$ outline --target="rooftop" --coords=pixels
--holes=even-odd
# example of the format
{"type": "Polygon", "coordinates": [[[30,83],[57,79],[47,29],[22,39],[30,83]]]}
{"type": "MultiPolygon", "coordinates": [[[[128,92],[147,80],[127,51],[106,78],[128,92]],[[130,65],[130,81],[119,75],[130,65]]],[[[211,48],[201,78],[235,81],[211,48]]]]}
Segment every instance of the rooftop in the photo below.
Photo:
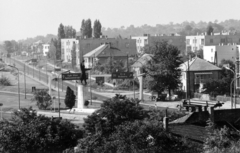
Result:
{"type": "Polygon", "coordinates": [[[188,68],[188,61],[189,63],[189,71],[211,71],[220,70],[222,69],[214,65],[203,59],[196,57],[192,59],[183,63],[184,64],[181,64],[180,68],[184,71],[186,71],[188,68]]]}

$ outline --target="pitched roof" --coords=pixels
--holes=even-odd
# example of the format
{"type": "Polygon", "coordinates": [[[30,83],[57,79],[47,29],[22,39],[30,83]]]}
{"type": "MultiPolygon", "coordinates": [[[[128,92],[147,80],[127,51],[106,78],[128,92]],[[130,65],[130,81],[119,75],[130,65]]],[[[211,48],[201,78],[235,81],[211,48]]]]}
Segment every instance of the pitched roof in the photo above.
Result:
{"type": "Polygon", "coordinates": [[[148,61],[151,60],[153,55],[149,54],[145,54],[141,56],[132,66],[133,67],[141,67],[147,64],[148,61]]]}
{"type": "Polygon", "coordinates": [[[184,71],[186,71],[188,68],[188,63],[189,65],[189,71],[211,71],[220,70],[222,69],[214,65],[203,59],[196,57],[191,60],[187,61],[182,64],[181,64],[180,68],[184,71]]]}
{"type": "Polygon", "coordinates": [[[89,52],[82,57],[97,57],[101,52],[105,50],[108,46],[107,44],[103,44],[101,45],[95,49],[89,52]]]}

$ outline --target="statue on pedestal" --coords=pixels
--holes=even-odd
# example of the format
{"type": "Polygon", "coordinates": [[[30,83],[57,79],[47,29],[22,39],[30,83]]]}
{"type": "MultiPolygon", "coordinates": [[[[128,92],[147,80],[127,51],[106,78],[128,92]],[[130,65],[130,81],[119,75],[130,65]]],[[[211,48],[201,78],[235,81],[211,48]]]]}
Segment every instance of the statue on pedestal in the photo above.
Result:
{"type": "Polygon", "coordinates": [[[91,70],[90,68],[85,68],[84,61],[85,63],[84,59],[80,65],[82,75],[81,76],[81,80],[80,78],[81,84],[83,80],[85,83],[85,85],[87,85],[87,81],[85,80],[87,80],[86,71],[91,70]]]}

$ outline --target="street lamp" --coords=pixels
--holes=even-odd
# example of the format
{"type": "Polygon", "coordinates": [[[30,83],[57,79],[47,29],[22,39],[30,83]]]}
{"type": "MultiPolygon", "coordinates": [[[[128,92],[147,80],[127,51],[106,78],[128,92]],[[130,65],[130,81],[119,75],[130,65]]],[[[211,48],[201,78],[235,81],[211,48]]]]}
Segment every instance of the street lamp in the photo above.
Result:
{"type": "Polygon", "coordinates": [[[58,75],[57,79],[58,83],[58,94],[59,108],[59,119],[60,117],[60,98],[59,85],[59,76],[64,73],[70,72],[70,70],[63,72],[59,74],[58,75]]]}
{"type": "MultiPolygon", "coordinates": [[[[228,65],[223,65],[224,68],[231,71],[232,73],[233,71],[234,77],[231,82],[230,86],[230,90],[231,102],[231,108],[233,108],[233,102],[232,95],[233,97],[232,92],[232,85],[234,81],[235,83],[236,78],[237,80],[235,72],[231,69],[230,69],[228,65]]],[[[236,95],[235,91],[236,93],[235,87],[234,85],[234,96],[236,96],[235,93],[236,95]]],[[[235,99],[235,103],[236,104],[236,101],[235,99]]],[[[237,106],[235,105],[235,107],[237,106]]],[[[239,77],[238,76],[238,78],[239,78],[239,77]]]]}
{"type": "Polygon", "coordinates": [[[26,68],[26,64],[24,62],[24,81],[25,93],[25,100],[26,98],[26,71],[25,73],[26,69],[25,71],[26,68]]]}
{"type": "Polygon", "coordinates": [[[16,69],[18,72],[18,96],[19,106],[19,110],[20,108],[20,91],[19,78],[19,69],[14,66],[10,65],[7,66],[9,66],[16,69]]]}
{"type": "Polygon", "coordinates": [[[3,104],[1,103],[0,102],[1,112],[1,119],[3,120],[2,108],[3,104]]]}

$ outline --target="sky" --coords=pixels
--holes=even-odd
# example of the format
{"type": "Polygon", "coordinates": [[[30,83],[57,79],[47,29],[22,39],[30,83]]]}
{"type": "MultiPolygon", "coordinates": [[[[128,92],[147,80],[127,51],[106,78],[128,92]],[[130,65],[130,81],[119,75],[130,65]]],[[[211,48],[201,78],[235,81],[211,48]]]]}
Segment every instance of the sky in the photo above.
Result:
{"type": "Polygon", "coordinates": [[[93,24],[96,19],[100,20],[103,27],[118,28],[122,26],[128,27],[128,26],[133,25],[137,27],[145,24],[153,26],[157,24],[180,23],[184,21],[192,21],[197,22],[201,21],[212,22],[216,20],[221,21],[228,19],[235,19],[239,20],[240,6],[240,0],[0,0],[0,41],[9,40],[16,40],[25,39],[29,37],[34,37],[38,35],[57,34],[57,31],[60,24],[73,26],[78,32],[80,28],[82,20],[90,18],[93,24]]]}

